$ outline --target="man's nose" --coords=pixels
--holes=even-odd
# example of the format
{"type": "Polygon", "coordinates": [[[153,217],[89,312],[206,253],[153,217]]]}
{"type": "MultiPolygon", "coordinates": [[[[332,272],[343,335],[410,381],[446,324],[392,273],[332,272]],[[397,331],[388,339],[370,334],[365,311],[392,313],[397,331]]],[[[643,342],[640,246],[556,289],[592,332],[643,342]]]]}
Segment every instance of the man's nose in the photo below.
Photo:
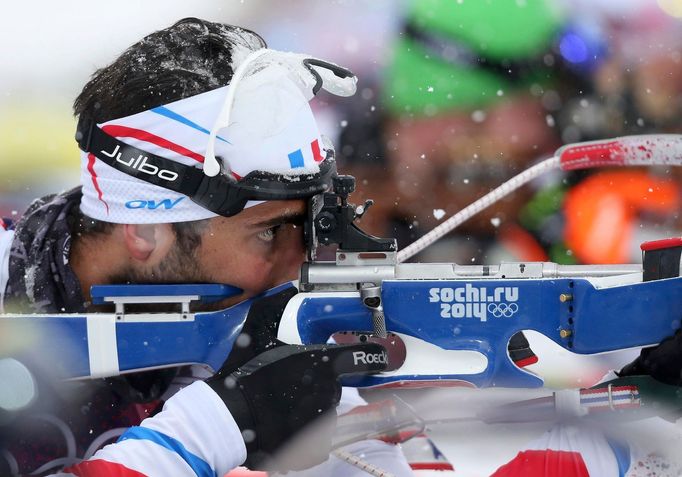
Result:
{"type": "Polygon", "coordinates": [[[274,272],[278,275],[278,283],[299,279],[300,268],[305,258],[305,247],[303,239],[303,226],[288,225],[287,229],[283,235],[280,245],[277,250],[277,265],[274,272]]]}

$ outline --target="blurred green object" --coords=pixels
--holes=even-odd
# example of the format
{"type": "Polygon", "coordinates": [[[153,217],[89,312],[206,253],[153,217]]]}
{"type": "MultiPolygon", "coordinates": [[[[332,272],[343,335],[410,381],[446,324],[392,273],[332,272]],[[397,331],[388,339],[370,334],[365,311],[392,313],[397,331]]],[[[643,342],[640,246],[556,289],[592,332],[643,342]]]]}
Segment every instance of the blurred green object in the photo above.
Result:
{"type": "Polygon", "coordinates": [[[560,212],[568,187],[563,184],[556,184],[539,190],[523,208],[519,214],[519,219],[520,223],[524,228],[535,231],[540,230],[547,217],[560,212]]]}
{"type": "Polygon", "coordinates": [[[522,227],[534,235],[546,250],[549,261],[564,265],[571,265],[578,264],[578,260],[567,247],[563,239],[563,220],[559,218],[563,215],[562,209],[565,196],[569,188],[566,184],[560,183],[539,190],[519,211],[519,222],[522,227]],[[552,228],[549,241],[544,233],[552,228]],[[561,224],[561,230],[556,229],[561,224]]]}
{"type": "MultiPolygon", "coordinates": [[[[513,83],[490,68],[481,68],[479,62],[483,59],[503,65],[507,62],[533,62],[542,64],[544,54],[549,51],[562,23],[561,17],[554,5],[544,0],[417,0],[411,4],[405,30],[395,44],[392,62],[385,73],[385,103],[393,114],[434,115],[450,108],[468,108],[488,105],[507,93],[513,83]]],[[[534,82],[546,82],[546,72],[537,71],[513,86],[528,86],[534,82]]]]}

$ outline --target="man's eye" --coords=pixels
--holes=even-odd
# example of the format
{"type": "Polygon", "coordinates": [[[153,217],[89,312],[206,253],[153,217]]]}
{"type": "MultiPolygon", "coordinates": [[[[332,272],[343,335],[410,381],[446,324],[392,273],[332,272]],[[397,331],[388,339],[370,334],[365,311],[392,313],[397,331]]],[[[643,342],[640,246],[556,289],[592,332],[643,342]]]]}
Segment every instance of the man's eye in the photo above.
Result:
{"type": "Polygon", "coordinates": [[[265,242],[272,242],[275,238],[277,233],[281,226],[282,225],[278,225],[269,228],[258,233],[257,235],[259,239],[265,242]]]}

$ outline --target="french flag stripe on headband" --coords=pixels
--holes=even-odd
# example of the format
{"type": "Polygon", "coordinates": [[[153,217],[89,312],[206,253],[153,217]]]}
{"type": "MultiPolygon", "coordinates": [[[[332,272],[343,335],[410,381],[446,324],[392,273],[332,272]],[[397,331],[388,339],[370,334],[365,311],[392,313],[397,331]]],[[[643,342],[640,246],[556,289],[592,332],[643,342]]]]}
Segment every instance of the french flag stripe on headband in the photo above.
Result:
{"type": "MultiPolygon", "coordinates": [[[[289,161],[292,168],[301,168],[305,166],[305,162],[301,148],[294,151],[288,154],[289,161]]],[[[311,149],[315,162],[321,162],[324,158],[321,154],[319,143],[318,139],[311,142],[311,149]]]]}
{"type": "MultiPolygon", "coordinates": [[[[196,123],[185,117],[171,110],[164,106],[160,106],[152,109],[151,111],[188,126],[192,128],[208,135],[210,134],[210,131],[196,123]]],[[[228,144],[231,144],[231,142],[225,139],[220,136],[216,136],[216,138],[228,144]]]]}
{"type": "Polygon", "coordinates": [[[304,160],[301,148],[288,154],[289,160],[292,168],[299,168],[304,167],[304,160]]]}
{"type": "Polygon", "coordinates": [[[311,148],[313,153],[313,157],[316,163],[317,162],[321,162],[324,158],[321,153],[318,139],[315,139],[311,144],[311,148]]]}
{"type": "Polygon", "coordinates": [[[120,125],[106,125],[101,128],[104,132],[118,138],[123,137],[129,137],[154,144],[160,147],[165,148],[183,156],[193,159],[200,163],[204,163],[204,157],[197,153],[154,134],[138,129],[120,125]]]}
{"type": "Polygon", "coordinates": [[[90,153],[88,155],[88,162],[87,169],[90,174],[93,185],[98,195],[99,201],[103,203],[106,209],[107,216],[110,212],[109,205],[103,198],[103,193],[99,185],[97,175],[94,169],[95,162],[96,158],[94,154],[90,153]]]}

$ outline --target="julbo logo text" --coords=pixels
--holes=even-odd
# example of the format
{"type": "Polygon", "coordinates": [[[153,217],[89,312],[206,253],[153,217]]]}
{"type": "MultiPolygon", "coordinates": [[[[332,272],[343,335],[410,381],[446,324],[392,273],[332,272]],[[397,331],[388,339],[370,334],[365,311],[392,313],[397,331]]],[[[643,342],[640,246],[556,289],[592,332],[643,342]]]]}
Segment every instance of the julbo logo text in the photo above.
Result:
{"type": "Polygon", "coordinates": [[[359,363],[366,364],[387,364],[388,357],[386,352],[378,353],[368,353],[361,351],[353,352],[354,365],[358,365],[359,363]]]}
{"type": "Polygon", "coordinates": [[[497,318],[513,316],[519,309],[518,304],[518,287],[497,287],[490,289],[483,287],[475,287],[467,283],[464,287],[454,288],[430,288],[429,293],[429,302],[434,303],[440,303],[441,309],[440,316],[444,318],[477,318],[483,322],[487,321],[489,314],[497,318]]]}
{"type": "Polygon", "coordinates": [[[141,155],[131,157],[127,159],[122,159],[122,153],[119,152],[120,147],[118,144],[115,149],[110,153],[103,150],[100,152],[110,158],[116,156],[116,162],[146,174],[159,177],[161,179],[171,182],[175,181],[178,177],[178,173],[166,169],[162,169],[152,164],[148,163],[148,157],[141,155]]]}

